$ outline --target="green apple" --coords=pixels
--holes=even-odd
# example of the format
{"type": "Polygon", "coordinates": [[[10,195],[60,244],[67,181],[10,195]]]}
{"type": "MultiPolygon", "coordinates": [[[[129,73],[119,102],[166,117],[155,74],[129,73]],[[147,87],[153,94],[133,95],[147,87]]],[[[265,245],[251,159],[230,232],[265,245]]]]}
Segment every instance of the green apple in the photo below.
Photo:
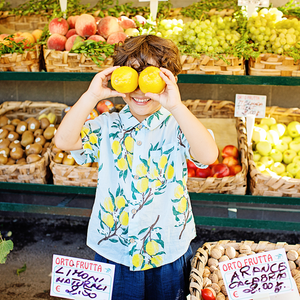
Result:
{"type": "Polygon", "coordinates": [[[285,136],[287,135],[283,136],[279,139],[287,143],[288,144],[293,140],[291,136],[285,136]]]}
{"type": "Polygon", "coordinates": [[[300,156],[298,155],[294,157],[292,162],[300,165],[300,156]]]}
{"type": "Polygon", "coordinates": [[[282,123],[276,123],[278,124],[274,124],[270,126],[270,130],[274,130],[278,133],[279,137],[283,136],[286,130],[286,125],[282,123]]]}
{"type": "Polygon", "coordinates": [[[266,168],[264,164],[263,163],[258,161],[259,162],[255,162],[256,169],[260,171],[260,172],[265,171],[266,168]]]}
{"type": "Polygon", "coordinates": [[[270,166],[270,170],[274,172],[278,175],[280,175],[286,171],[286,168],[284,164],[280,162],[276,162],[270,166]]]}
{"type": "Polygon", "coordinates": [[[295,141],[300,141],[300,136],[296,137],[292,140],[295,141]]]}
{"type": "Polygon", "coordinates": [[[285,172],[279,175],[282,177],[288,177],[293,178],[293,175],[288,172],[285,172]]]}
{"type": "Polygon", "coordinates": [[[279,142],[279,136],[277,132],[273,130],[269,130],[267,133],[266,140],[270,142],[272,145],[273,146],[277,145],[279,142]]]}
{"type": "Polygon", "coordinates": [[[289,135],[293,138],[298,137],[300,134],[300,123],[297,121],[294,121],[290,122],[287,126],[287,131],[289,135]]]}
{"type": "Polygon", "coordinates": [[[266,156],[271,152],[272,148],[272,146],[270,142],[268,141],[261,141],[256,144],[256,149],[262,156],[266,156]]]}
{"type": "Polygon", "coordinates": [[[280,150],[276,149],[272,149],[269,155],[274,161],[275,162],[282,162],[283,156],[282,152],[280,150]]]}
{"type": "Polygon", "coordinates": [[[294,157],[298,155],[297,154],[296,151],[295,151],[291,149],[288,149],[284,151],[283,154],[283,162],[286,164],[288,164],[292,162],[294,157]]]}
{"type": "Polygon", "coordinates": [[[267,168],[269,168],[274,162],[274,160],[269,156],[262,156],[260,160],[260,162],[264,164],[266,167],[267,168]]]}
{"type": "Polygon", "coordinates": [[[256,162],[260,160],[261,156],[261,155],[258,151],[254,151],[253,154],[253,158],[254,162],[256,162]]]}
{"type": "Polygon", "coordinates": [[[299,165],[295,163],[292,162],[288,164],[286,168],[286,171],[293,175],[295,177],[298,171],[300,171],[300,165],[299,165]]]}
{"type": "Polygon", "coordinates": [[[284,142],[286,141],[281,140],[280,139],[278,144],[274,146],[274,149],[276,149],[282,152],[283,152],[289,148],[288,145],[288,143],[284,142]]]}
{"type": "Polygon", "coordinates": [[[260,127],[254,126],[252,136],[252,141],[254,141],[256,143],[260,141],[262,141],[266,140],[267,134],[266,130],[260,127]]]}
{"type": "Polygon", "coordinates": [[[267,169],[261,172],[264,176],[265,175],[273,177],[278,177],[277,173],[276,173],[272,171],[268,168],[265,168],[267,169]]]}
{"type": "Polygon", "coordinates": [[[272,117],[264,117],[266,118],[262,118],[260,122],[260,124],[264,124],[268,126],[269,127],[274,124],[276,124],[276,120],[272,117]]]}
{"type": "Polygon", "coordinates": [[[296,141],[298,140],[294,140],[289,143],[289,148],[297,152],[299,152],[300,150],[300,140],[296,141]]]}
{"type": "Polygon", "coordinates": [[[300,171],[298,171],[294,177],[294,178],[299,179],[300,179],[300,171]]]}
{"type": "Polygon", "coordinates": [[[300,150],[297,154],[297,156],[300,156],[300,150]]]}
{"type": "Polygon", "coordinates": [[[269,126],[265,124],[258,124],[254,126],[262,128],[266,131],[270,130],[269,129],[269,126]]]}

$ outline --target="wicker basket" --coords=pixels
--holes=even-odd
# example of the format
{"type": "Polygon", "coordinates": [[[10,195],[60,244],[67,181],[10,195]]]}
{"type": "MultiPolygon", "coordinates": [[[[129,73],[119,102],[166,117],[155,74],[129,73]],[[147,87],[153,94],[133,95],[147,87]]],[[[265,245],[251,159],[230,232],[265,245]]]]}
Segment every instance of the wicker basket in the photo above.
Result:
{"type": "MultiPolygon", "coordinates": [[[[239,242],[227,240],[223,240],[216,242],[208,242],[198,249],[192,261],[192,269],[190,275],[190,300],[201,300],[201,289],[211,287],[217,294],[216,299],[224,299],[228,300],[227,294],[222,277],[221,272],[218,265],[214,268],[208,266],[208,261],[210,258],[218,260],[220,256],[227,253],[234,254],[237,256],[242,253],[248,255],[277,249],[284,248],[286,252],[292,275],[296,283],[299,292],[300,294],[300,261],[299,257],[300,249],[300,244],[292,245],[283,242],[277,243],[271,243],[266,241],[262,241],[258,243],[251,241],[245,241],[239,242]]],[[[226,255],[230,258],[230,254],[226,255]]]]}
{"type": "Polygon", "coordinates": [[[53,175],[53,183],[56,185],[80,186],[87,187],[97,187],[98,172],[98,168],[94,167],[88,167],[76,165],[70,165],[72,166],[56,163],[53,160],[54,154],[55,153],[51,152],[50,157],[50,168],[53,175]]]}
{"type": "MultiPolygon", "coordinates": [[[[249,162],[250,186],[250,190],[252,195],[272,196],[277,197],[293,197],[300,198],[300,179],[291,178],[278,176],[274,177],[268,176],[263,174],[256,168],[255,163],[253,159],[253,152],[250,146],[249,148],[248,157],[249,162]]],[[[281,108],[275,106],[271,107],[266,107],[266,116],[274,117],[278,123],[283,123],[287,124],[292,121],[300,121],[300,109],[296,108],[281,108]]],[[[259,118],[255,120],[259,122],[259,118]]]]}
{"type": "Polygon", "coordinates": [[[300,76],[300,59],[295,62],[292,57],[274,54],[260,54],[258,58],[250,58],[248,63],[249,65],[249,75],[264,76],[300,76]]]}
{"type": "Polygon", "coordinates": [[[224,56],[226,60],[221,59],[215,59],[210,57],[206,55],[201,55],[200,59],[191,56],[185,55],[181,55],[182,70],[182,74],[208,74],[217,75],[215,74],[224,75],[246,75],[245,66],[245,61],[243,58],[239,58],[231,56],[224,56]]]}
{"type": "Polygon", "coordinates": [[[32,50],[27,50],[23,52],[25,53],[11,53],[0,56],[0,71],[4,71],[25,72],[38,72],[41,70],[40,63],[40,55],[41,49],[40,45],[36,45],[32,50]]]}
{"type": "MultiPolygon", "coordinates": [[[[42,159],[34,163],[22,165],[15,164],[13,165],[0,165],[0,181],[5,182],[32,183],[46,184],[49,174],[50,176],[49,165],[49,161],[50,151],[46,151],[43,156],[42,159]]],[[[46,102],[37,102],[27,101],[21,102],[13,101],[11,102],[5,102],[0,105],[0,115],[6,115],[10,119],[17,118],[21,120],[25,120],[30,117],[37,117],[41,111],[44,111],[48,109],[55,113],[59,122],[61,119],[61,113],[64,108],[68,106],[60,103],[46,102]]]]}
{"type": "MultiPolygon", "coordinates": [[[[236,118],[236,126],[238,141],[238,147],[240,154],[240,159],[242,167],[242,171],[235,175],[221,178],[210,177],[206,178],[189,177],[187,184],[189,192],[204,193],[213,193],[232,194],[245,195],[247,184],[248,160],[247,161],[248,152],[246,132],[245,121],[241,118],[236,118]]],[[[207,118],[234,118],[234,111],[235,107],[234,103],[230,101],[198,100],[187,100],[183,102],[196,117],[200,119],[207,118]]]]}
{"type": "Polygon", "coordinates": [[[104,58],[105,59],[100,67],[94,63],[91,59],[83,54],[71,53],[68,51],[59,51],[43,48],[45,64],[47,72],[98,72],[113,66],[113,61],[111,57],[104,58]]]}
{"type": "Polygon", "coordinates": [[[45,26],[49,23],[49,17],[51,16],[41,16],[37,15],[27,16],[21,16],[9,15],[9,11],[8,13],[7,11],[0,15],[0,24],[7,28],[7,29],[15,31],[32,31],[36,29],[40,29],[43,30],[45,26]]]}

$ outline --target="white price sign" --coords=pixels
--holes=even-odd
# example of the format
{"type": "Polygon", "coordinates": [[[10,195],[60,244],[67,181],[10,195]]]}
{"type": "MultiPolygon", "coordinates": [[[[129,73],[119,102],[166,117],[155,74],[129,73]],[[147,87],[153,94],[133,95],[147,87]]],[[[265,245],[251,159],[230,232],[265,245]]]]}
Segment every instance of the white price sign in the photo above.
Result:
{"type": "Polygon", "coordinates": [[[242,6],[255,5],[257,7],[268,7],[269,5],[269,0],[238,0],[238,6],[242,6]]]}
{"type": "Polygon", "coordinates": [[[262,95],[254,95],[240,94],[236,94],[235,105],[235,117],[247,117],[247,115],[251,115],[256,117],[257,118],[264,118],[265,116],[266,102],[266,96],[262,95]]]}

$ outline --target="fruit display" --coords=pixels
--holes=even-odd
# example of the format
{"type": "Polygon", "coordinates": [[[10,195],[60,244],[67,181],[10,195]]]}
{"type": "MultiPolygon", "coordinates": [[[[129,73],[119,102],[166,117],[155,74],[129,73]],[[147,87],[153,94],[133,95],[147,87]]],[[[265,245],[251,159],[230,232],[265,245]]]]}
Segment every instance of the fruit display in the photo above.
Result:
{"type": "Polygon", "coordinates": [[[277,122],[275,118],[271,117],[266,117],[261,119],[259,123],[255,124],[252,135],[253,151],[253,158],[256,167],[262,174],[274,177],[279,176],[300,179],[300,122],[296,121],[292,121],[287,124],[277,122]]]}
{"type": "Polygon", "coordinates": [[[0,165],[11,165],[15,164],[19,165],[30,164],[39,161],[43,156],[47,150],[54,135],[56,130],[55,124],[51,123],[47,117],[38,118],[30,117],[24,120],[21,120],[17,118],[10,120],[7,116],[3,115],[0,119],[0,165]]]}
{"type": "Polygon", "coordinates": [[[221,152],[221,163],[218,158],[215,162],[204,169],[199,168],[191,161],[187,159],[188,177],[195,177],[204,178],[211,177],[220,178],[229,176],[233,176],[241,172],[242,168],[241,163],[240,165],[239,151],[237,147],[233,145],[226,145],[221,152]]]}

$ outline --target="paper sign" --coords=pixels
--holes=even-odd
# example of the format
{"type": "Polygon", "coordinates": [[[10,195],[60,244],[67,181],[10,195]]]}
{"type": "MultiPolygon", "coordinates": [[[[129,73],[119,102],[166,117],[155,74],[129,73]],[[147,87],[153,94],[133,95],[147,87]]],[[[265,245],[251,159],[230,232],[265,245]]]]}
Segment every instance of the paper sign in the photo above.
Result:
{"type": "Polygon", "coordinates": [[[238,6],[242,6],[255,5],[257,7],[268,7],[269,5],[269,0],[238,0],[238,6]]]}
{"type": "Polygon", "coordinates": [[[285,298],[290,297],[285,293],[295,293],[294,280],[292,277],[285,251],[282,247],[281,249],[279,249],[247,256],[225,261],[219,263],[219,265],[229,299],[231,300],[252,299],[260,298],[265,295],[270,296],[274,295],[285,294],[285,298]]]}
{"type": "Polygon", "coordinates": [[[235,117],[246,117],[247,115],[251,115],[256,117],[257,118],[264,118],[265,116],[266,100],[266,96],[260,95],[252,95],[240,94],[236,94],[235,105],[235,117]]]}
{"type": "Polygon", "coordinates": [[[153,20],[155,21],[157,16],[158,5],[158,1],[166,1],[168,0],[139,0],[139,2],[148,2],[150,1],[150,15],[151,15],[153,20]]]}
{"type": "Polygon", "coordinates": [[[87,299],[106,300],[110,300],[112,296],[113,283],[115,267],[114,265],[88,260],[58,255],[53,255],[52,270],[52,274],[50,294],[51,296],[71,299],[87,299]]]}

